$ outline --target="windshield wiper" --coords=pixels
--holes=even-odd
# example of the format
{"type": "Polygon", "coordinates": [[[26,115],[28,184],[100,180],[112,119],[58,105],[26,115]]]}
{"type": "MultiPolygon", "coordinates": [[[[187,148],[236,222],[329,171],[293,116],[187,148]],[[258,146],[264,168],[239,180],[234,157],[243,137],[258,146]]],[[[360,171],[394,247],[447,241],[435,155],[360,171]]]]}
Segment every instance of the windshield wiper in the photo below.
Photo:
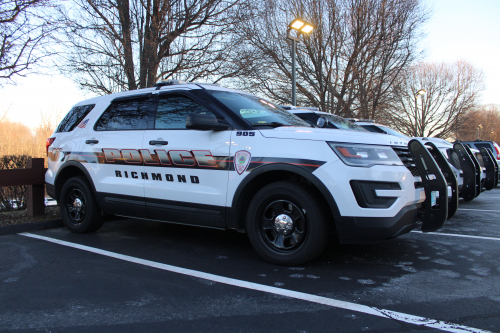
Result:
{"type": "Polygon", "coordinates": [[[261,126],[266,126],[275,128],[278,127],[285,126],[289,126],[289,124],[285,124],[280,122],[271,122],[269,123],[252,123],[252,126],[256,127],[261,126]]]}

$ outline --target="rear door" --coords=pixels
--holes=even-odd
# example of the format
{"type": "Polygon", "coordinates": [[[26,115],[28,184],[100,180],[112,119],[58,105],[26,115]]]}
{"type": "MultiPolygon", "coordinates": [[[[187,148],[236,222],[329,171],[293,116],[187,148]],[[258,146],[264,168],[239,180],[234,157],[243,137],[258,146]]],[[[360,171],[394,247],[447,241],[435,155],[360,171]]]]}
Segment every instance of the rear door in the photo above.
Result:
{"type": "Polygon", "coordinates": [[[92,131],[88,131],[83,143],[84,157],[88,163],[85,164],[93,180],[97,191],[96,196],[102,208],[108,212],[122,215],[143,217],[147,216],[144,199],[144,184],[145,176],[143,159],[140,152],[145,131],[152,120],[151,116],[154,111],[155,102],[150,93],[146,95],[135,96],[113,100],[97,121],[92,131]]]}
{"type": "Polygon", "coordinates": [[[154,121],[154,128],[145,132],[142,151],[144,157],[146,177],[144,180],[146,203],[151,218],[170,221],[219,227],[225,227],[225,208],[229,168],[229,152],[231,131],[194,130],[186,129],[186,120],[189,113],[214,114],[217,118],[222,118],[221,114],[208,108],[199,98],[185,91],[179,91],[160,94],[158,98],[158,106],[154,121]]]}

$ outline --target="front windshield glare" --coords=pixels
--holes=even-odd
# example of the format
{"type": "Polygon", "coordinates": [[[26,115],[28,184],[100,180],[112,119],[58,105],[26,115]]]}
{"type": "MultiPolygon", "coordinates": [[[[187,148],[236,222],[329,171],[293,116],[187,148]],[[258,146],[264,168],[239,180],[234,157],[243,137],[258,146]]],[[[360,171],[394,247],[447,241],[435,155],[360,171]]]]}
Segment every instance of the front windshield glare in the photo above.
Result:
{"type": "Polygon", "coordinates": [[[306,127],[311,127],[311,126],[296,116],[272,103],[252,95],[241,94],[232,92],[222,91],[210,91],[208,92],[239,116],[246,120],[250,124],[253,126],[267,126],[274,127],[283,126],[306,127]]]}

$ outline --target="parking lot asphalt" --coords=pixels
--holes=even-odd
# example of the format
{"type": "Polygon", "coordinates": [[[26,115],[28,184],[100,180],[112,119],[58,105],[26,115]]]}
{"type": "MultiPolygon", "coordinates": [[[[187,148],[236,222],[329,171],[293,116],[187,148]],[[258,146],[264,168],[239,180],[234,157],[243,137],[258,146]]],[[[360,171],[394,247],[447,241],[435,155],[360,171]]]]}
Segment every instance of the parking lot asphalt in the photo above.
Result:
{"type": "Polygon", "coordinates": [[[421,331],[482,332],[487,331],[500,332],[500,188],[482,194],[470,203],[461,202],[457,214],[437,233],[425,234],[416,231],[381,244],[367,245],[344,245],[332,244],[319,259],[299,267],[283,267],[264,262],[253,250],[245,234],[133,219],[108,221],[98,232],[87,234],[74,234],[62,227],[23,234],[0,236],[0,332],[325,332],[414,332],[421,331]]]}

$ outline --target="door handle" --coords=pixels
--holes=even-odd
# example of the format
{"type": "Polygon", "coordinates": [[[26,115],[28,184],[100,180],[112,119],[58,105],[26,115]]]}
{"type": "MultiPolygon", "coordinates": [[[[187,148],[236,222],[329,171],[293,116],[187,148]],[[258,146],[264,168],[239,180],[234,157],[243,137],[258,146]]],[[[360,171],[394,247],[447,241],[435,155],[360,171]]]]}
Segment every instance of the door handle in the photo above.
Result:
{"type": "Polygon", "coordinates": [[[90,139],[92,140],[86,140],[85,143],[88,144],[95,144],[99,143],[99,141],[95,139],[90,139]]]}
{"type": "Polygon", "coordinates": [[[148,144],[153,145],[168,145],[168,141],[154,140],[152,140],[148,142],[150,143],[148,144]]]}

